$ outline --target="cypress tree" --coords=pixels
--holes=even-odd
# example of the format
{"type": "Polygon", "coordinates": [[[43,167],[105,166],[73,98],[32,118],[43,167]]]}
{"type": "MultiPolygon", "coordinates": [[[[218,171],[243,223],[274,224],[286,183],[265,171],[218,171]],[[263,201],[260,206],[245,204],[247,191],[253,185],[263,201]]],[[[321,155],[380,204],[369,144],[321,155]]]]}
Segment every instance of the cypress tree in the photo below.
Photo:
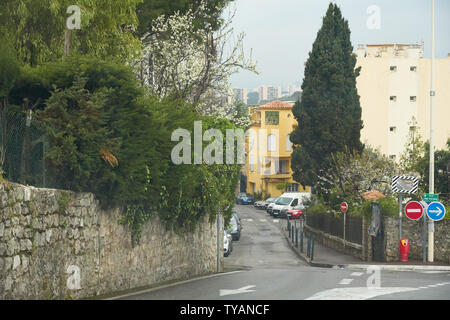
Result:
{"type": "Polygon", "coordinates": [[[362,151],[363,145],[360,141],[360,130],[362,129],[361,110],[358,93],[356,87],[356,77],[359,76],[360,68],[355,69],[356,59],[350,39],[350,30],[347,21],[343,18],[340,10],[337,5],[330,3],[321,28],[318,33],[311,52],[305,66],[305,73],[302,88],[303,92],[301,101],[297,101],[293,108],[293,114],[299,124],[290,136],[294,146],[292,161],[293,178],[302,184],[313,186],[321,172],[332,169],[332,154],[345,151],[362,151]]]}

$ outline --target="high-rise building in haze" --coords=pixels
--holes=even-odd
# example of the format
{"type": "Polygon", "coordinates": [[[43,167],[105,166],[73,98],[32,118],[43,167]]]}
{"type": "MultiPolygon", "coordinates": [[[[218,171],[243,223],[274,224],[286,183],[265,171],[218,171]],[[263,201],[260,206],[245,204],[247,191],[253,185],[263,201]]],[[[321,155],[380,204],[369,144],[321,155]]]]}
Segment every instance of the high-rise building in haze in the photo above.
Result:
{"type": "Polygon", "coordinates": [[[274,100],[280,98],[281,98],[282,92],[281,87],[279,86],[265,85],[259,87],[258,91],[259,93],[259,97],[260,101],[267,101],[274,100]]]}
{"type": "Polygon", "coordinates": [[[244,88],[233,88],[233,94],[234,102],[241,102],[245,104],[247,104],[247,98],[248,90],[244,88]]]}

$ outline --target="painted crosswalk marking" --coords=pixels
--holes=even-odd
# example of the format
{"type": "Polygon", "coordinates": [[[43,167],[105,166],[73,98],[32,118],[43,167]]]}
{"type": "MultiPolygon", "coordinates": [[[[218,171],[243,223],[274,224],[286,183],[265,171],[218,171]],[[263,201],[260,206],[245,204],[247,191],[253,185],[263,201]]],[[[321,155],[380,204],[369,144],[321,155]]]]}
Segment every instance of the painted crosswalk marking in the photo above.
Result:
{"type": "Polygon", "coordinates": [[[350,275],[353,276],[360,276],[364,274],[365,273],[359,272],[354,272],[350,275]]]}
{"type": "Polygon", "coordinates": [[[343,279],[338,283],[342,285],[347,285],[351,283],[353,280],[354,279],[343,279]]]}

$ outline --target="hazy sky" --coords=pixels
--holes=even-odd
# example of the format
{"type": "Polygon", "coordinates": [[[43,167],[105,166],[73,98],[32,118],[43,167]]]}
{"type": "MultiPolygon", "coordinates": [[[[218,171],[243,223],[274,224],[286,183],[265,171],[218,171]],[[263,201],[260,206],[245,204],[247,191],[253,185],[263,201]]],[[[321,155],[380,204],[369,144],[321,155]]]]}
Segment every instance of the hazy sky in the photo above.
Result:
{"type": "MultiPolygon", "coordinates": [[[[243,71],[232,76],[231,81],[232,86],[253,89],[260,85],[267,84],[285,86],[303,81],[304,65],[330,2],[326,0],[235,0],[236,12],[233,25],[235,33],[246,32],[244,47],[247,55],[253,50],[253,58],[257,61],[258,75],[243,71]]],[[[391,43],[419,43],[424,40],[424,57],[431,57],[431,6],[432,0],[335,0],[349,24],[351,32],[351,38],[354,49],[360,44],[391,43]],[[374,12],[367,12],[370,6],[377,6],[380,11],[379,29],[372,23],[373,28],[368,28],[368,20],[375,17],[374,12]]],[[[450,52],[450,0],[435,0],[436,14],[436,58],[445,58],[450,52]]]]}

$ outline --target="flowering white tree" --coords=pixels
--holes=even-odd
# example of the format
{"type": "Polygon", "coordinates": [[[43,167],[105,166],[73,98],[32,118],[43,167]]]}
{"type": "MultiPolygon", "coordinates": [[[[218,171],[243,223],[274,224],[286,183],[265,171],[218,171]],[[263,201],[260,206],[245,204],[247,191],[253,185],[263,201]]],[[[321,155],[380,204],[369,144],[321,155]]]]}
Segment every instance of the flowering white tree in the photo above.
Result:
{"type": "Polygon", "coordinates": [[[200,28],[195,22],[198,17],[204,17],[207,22],[209,18],[204,2],[195,10],[190,10],[184,14],[176,13],[168,17],[160,16],[152,24],[151,32],[145,34],[142,40],[143,46],[143,56],[140,62],[140,79],[150,92],[161,97],[180,98],[195,105],[199,113],[203,115],[212,115],[229,118],[242,125],[248,124],[248,117],[238,116],[237,111],[232,101],[227,98],[231,95],[229,80],[231,75],[242,69],[257,73],[256,64],[251,58],[245,59],[243,46],[244,32],[235,37],[231,24],[235,13],[235,9],[229,9],[227,17],[221,21],[220,27],[216,31],[207,23],[200,28]]]}
{"type": "Polygon", "coordinates": [[[386,195],[393,193],[390,184],[390,180],[394,175],[398,174],[398,169],[395,163],[377,150],[366,146],[364,150],[361,154],[353,153],[339,153],[333,156],[334,169],[318,177],[317,187],[320,193],[329,195],[338,198],[344,199],[350,197],[358,199],[361,194],[371,189],[376,189],[386,195]]]}

